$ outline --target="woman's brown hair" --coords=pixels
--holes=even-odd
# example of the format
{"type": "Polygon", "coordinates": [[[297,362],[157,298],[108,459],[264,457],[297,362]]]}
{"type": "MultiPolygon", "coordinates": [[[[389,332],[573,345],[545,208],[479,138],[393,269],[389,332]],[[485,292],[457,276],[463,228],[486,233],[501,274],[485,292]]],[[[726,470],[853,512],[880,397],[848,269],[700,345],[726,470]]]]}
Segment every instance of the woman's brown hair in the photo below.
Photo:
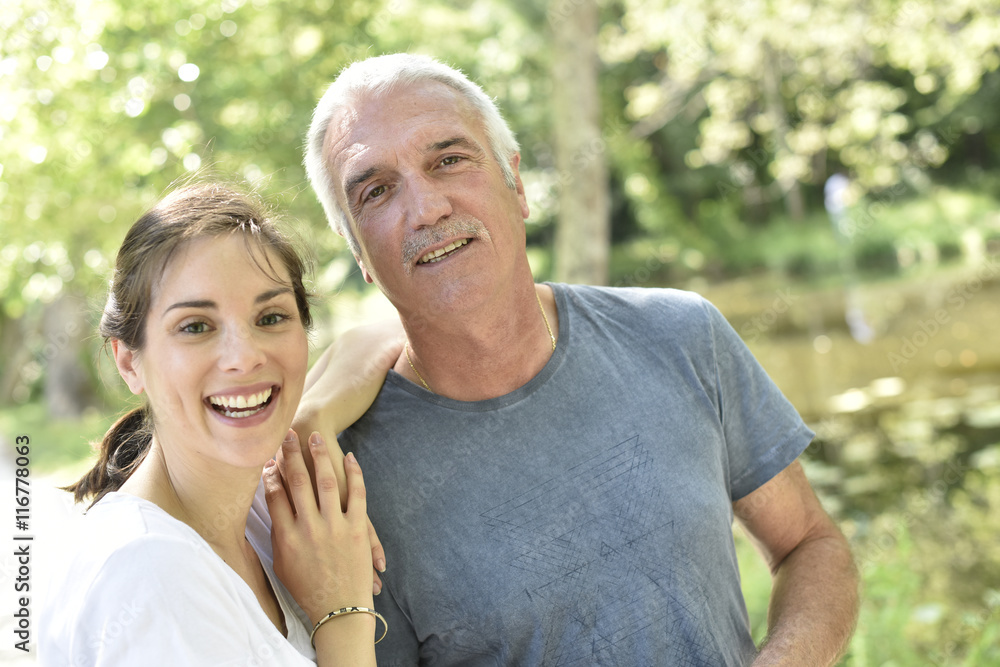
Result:
{"type": "MultiPolygon", "coordinates": [[[[119,249],[99,330],[106,343],[116,339],[130,350],[141,351],[145,341],[145,327],[154,285],[173,255],[184,243],[199,238],[210,238],[238,233],[242,235],[250,255],[261,269],[278,281],[278,275],[269,259],[272,253],[288,272],[303,327],[310,328],[309,295],[304,285],[305,263],[288,237],[279,230],[267,207],[256,197],[228,185],[210,183],[185,186],[168,195],[133,224],[119,249]]],[[[77,503],[92,497],[94,504],[108,493],[119,489],[145,457],[152,441],[153,416],[148,404],[124,414],[108,431],[100,444],[99,461],[80,480],[64,489],[73,493],[77,503]]]]}

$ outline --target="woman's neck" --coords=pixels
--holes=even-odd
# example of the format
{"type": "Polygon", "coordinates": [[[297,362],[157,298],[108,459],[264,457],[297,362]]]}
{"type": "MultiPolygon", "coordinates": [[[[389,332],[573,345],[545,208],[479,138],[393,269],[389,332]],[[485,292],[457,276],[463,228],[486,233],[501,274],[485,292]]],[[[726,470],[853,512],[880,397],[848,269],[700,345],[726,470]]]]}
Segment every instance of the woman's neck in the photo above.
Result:
{"type": "Polygon", "coordinates": [[[259,479],[260,471],[229,468],[220,464],[206,474],[204,465],[184,465],[184,461],[169,461],[154,436],[149,452],[120,490],[152,502],[178,520],[193,528],[210,546],[213,550],[252,590],[260,605],[277,629],[287,636],[284,614],[256,553],[245,537],[247,516],[259,479]]]}
{"type": "Polygon", "coordinates": [[[203,466],[186,465],[184,461],[170,461],[154,436],[148,454],[120,490],[152,502],[175,518],[191,527],[221,556],[228,561],[236,553],[245,553],[245,534],[247,517],[259,479],[259,471],[240,469],[227,469],[223,464],[206,473],[203,466]]]}

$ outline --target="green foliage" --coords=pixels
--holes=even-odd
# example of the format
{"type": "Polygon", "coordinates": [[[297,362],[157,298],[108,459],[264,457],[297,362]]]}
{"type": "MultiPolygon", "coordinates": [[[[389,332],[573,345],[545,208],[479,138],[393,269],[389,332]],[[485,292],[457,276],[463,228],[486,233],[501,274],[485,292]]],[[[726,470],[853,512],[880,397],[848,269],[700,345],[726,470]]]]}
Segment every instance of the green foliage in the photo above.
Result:
{"type": "MultiPolygon", "coordinates": [[[[177,2],[96,0],[68,3],[45,0],[16,0],[0,16],[0,190],[0,328],[13,334],[0,340],[0,400],[28,401],[44,378],[24,375],[25,361],[44,362],[23,346],[38,330],[47,307],[65,292],[98,304],[117,248],[129,224],[175,183],[196,174],[236,175],[257,188],[292,218],[308,224],[304,234],[319,260],[319,286],[327,292],[363,286],[344,243],[327,229],[322,210],[305,182],[301,146],[314,103],[339,70],[352,60],[394,50],[424,51],[463,67],[509,108],[539,96],[537,89],[546,85],[536,66],[527,61],[532,48],[544,45],[541,35],[530,35],[515,8],[493,2],[427,5],[403,0],[382,3],[266,0],[184,0],[177,2]],[[522,44],[524,50],[516,53],[501,47],[506,42],[522,44]]],[[[531,126],[514,117],[512,124],[531,126]]]]}
{"type": "MultiPolygon", "coordinates": [[[[630,127],[621,141],[612,144],[612,158],[623,179],[644,178],[642,189],[623,188],[630,205],[642,231],[659,239],[668,234],[708,255],[707,269],[712,269],[714,256],[732,272],[760,266],[760,262],[727,257],[727,246],[744,244],[747,234],[784,216],[798,223],[812,211],[821,216],[823,183],[837,171],[851,177],[850,199],[856,202],[886,199],[886,191],[927,194],[934,181],[994,183],[982,174],[997,167],[990,147],[998,128],[991,104],[1000,90],[998,4],[966,1],[944,5],[926,0],[916,2],[732,3],[716,1],[649,2],[645,0],[615,4],[601,33],[602,55],[608,71],[605,114],[630,127]]],[[[891,268],[887,243],[873,241],[859,252],[865,266],[891,268]]],[[[958,254],[960,245],[941,246],[945,256],[958,254]]],[[[616,229],[628,223],[615,219],[616,229]]]]}
{"type": "MultiPolygon", "coordinates": [[[[16,0],[0,19],[2,115],[0,143],[0,216],[5,244],[0,256],[1,315],[8,322],[35,315],[65,288],[80,294],[99,293],[115,248],[128,224],[175,181],[204,166],[241,175],[260,187],[295,218],[309,221],[322,267],[344,255],[344,244],[325,231],[321,210],[304,184],[300,146],[314,101],[343,65],[362,56],[396,50],[424,51],[460,66],[496,97],[521,138],[525,177],[534,213],[529,238],[546,242],[557,188],[573,175],[556,173],[551,157],[547,31],[536,26],[562,17],[572,4],[553,2],[545,15],[535,4],[496,0],[291,3],[283,0],[84,1],[16,0]]],[[[772,251],[749,252],[755,233],[777,217],[797,187],[815,216],[803,241],[809,243],[821,225],[820,186],[834,170],[851,173],[856,202],[903,184],[909,191],[926,192],[933,178],[980,174],[995,166],[979,147],[999,129],[993,113],[1000,91],[996,3],[877,2],[779,3],[624,1],[605,4],[601,42],[604,143],[580,159],[607,159],[615,179],[614,240],[682,246],[685,271],[721,275],[779,265],[795,274],[811,274],[830,264],[827,255],[775,259],[772,251]]],[[[890,242],[876,235],[858,252],[862,266],[887,266],[890,242]]],[[[638,269],[626,263],[618,267],[616,281],[638,269]]],[[[941,244],[944,255],[960,252],[961,244],[941,244]]]]}
{"type": "MultiPolygon", "coordinates": [[[[907,273],[961,256],[973,258],[1000,243],[1000,171],[994,150],[1000,135],[1000,1],[732,2],[721,0],[620,0],[604,3],[600,43],[603,140],[578,159],[607,161],[612,178],[612,284],[662,285],[702,274],[716,278],[763,270],[797,279],[824,280],[851,270],[907,273]],[[851,234],[837,237],[823,209],[822,183],[834,172],[850,176],[851,234]]],[[[45,368],[39,325],[46,308],[65,291],[83,297],[97,314],[110,264],[127,226],[176,181],[206,168],[246,178],[296,220],[318,259],[317,287],[322,295],[363,285],[342,242],[330,233],[301,168],[301,142],[315,101],[340,68],[354,59],[396,50],[429,53],[460,67],[495,96],[523,146],[523,176],[533,214],[529,225],[530,257],[539,278],[548,278],[556,192],[575,176],[558,172],[552,159],[548,27],[573,1],[553,0],[546,8],[523,0],[306,0],[130,0],[12,0],[0,17],[0,391],[21,383],[20,400],[38,399],[45,368]]],[[[997,591],[955,583],[997,581],[995,535],[999,533],[996,471],[969,476],[963,488],[912,525],[898,505],[851,539],[866,553],[887,534],[893,542],[863,570],[867,597],[847,665],[976,665],[1000,662],[997,591]],[[942,543],[987,554],[975,562],[953,561],[942,543]]],[[[76,423],[52,422],[37,402],[0,410],[3,433],[31,429],[41,470],[87,457],[87,441],[103,432],[114,411],[76,423]]],[[[766,619],[767,571],[758,564],[743,571],[751,617],[758,640],[766,619]]],[[[330,308],[317,316],[329,328],[341,325],[330,308]]],[[[740,542],[741,562],[752,549],[740,542]]]]}
{"type": "Polygon", "coordinates": [[[111,412],[103,413],[95,411],[88,412],[82,420],[54,421],[47,415],[46,405],[39,403],[31,403],[13,408],[0,408],[0,432],[9,437],[24,434],[31,438],[31,461],[33,473],[43,475],[68,468],[83,469],[93,457],[92,443],[98,442],[117,417],[111,412]]]}
{"type": "MultiPolygon", "coordinates": [[[[958,550],[940,536],[909,529],[906,512],[889,512],[877,518],[871,537],[855,538],[853,546],[862,574],[862,604],[858,624],[847,654],[839,664],[845,667],[936,665],[943,667],[967,667],[994,664],[1000,659],[1000,590],[986,588],[984,583],[998,579],[976,578],[977,596],[968,600],[948,589],[947,584],[963,580],[947,560],[958,550]]],[[[766,613],[770,591],[770,574],[745,537],[737,531],[737,547],[745,596],[755,640],[759,643],[766,633],[766,613]]],[[[942,526],[957,520],[961,525],[952,532],[958,534],[974,525],[980,525],[981,533],[970,538],[979,553],[972,558],[984,563],[996,557],[997,504],[992,504],[992,518],[984,508],[976,509],[968,506],[956,512],[922,516],[921,526],[942,526]]],[[[1000,489],[1000,478],[994,473],[992,484],[1000,489]]]]}

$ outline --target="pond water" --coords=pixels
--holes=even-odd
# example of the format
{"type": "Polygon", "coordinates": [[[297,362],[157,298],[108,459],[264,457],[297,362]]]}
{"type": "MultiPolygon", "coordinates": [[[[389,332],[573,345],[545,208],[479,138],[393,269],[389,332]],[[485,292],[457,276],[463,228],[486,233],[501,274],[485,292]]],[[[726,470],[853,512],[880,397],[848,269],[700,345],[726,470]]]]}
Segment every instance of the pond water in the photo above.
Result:
{"type": "Polygon", "coordinates": [[[809,289],[773,276],[714,286],[691,286],[717,305],[817,434],[803,462],[819,496],[853,541],[861,568],[898,557],[902,540],[915,545],[928,590],[975,610],[1000,594],[1000,407],[1000,266],[987,264],[976,267],[960,267],[849,288],[835,286],[809,289]]]}

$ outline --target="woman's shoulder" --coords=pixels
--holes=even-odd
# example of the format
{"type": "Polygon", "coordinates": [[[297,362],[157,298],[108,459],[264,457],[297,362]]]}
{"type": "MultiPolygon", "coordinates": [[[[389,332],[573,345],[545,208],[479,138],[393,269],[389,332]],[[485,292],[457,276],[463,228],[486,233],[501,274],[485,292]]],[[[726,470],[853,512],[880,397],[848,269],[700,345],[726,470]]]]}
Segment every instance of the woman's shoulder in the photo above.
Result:
{"type": "Polygon", "coordinates": [[[97,553],[115,551],[125,548],[139,548],[148,543],[174,543],[195,546],[199,546],[204,543],[193,529],[170,515],[151,501],[125,493],[115,492],[105,496],[87,512],[79,527],[80,531],[87,536],[90,548],[97,553]]]}
{"type": "Polygon", "coordinates": [[[204,583],[192,580],[205,570],[207,543],[202,547],[192,536],[197,534],[150,502],[125,494],[110,494],[94,505],[78,523],[73,534],[68,538],[65,553],[54,564],[54,574],[41,610],[41,643],[53,658],[70,650],[66,647],[106,633],[108,622],[131,625],[138,619],[142,610],[157,608],[162,613],[175,597],[178,603],[186,598],[178,594],[180,587],[200,586],[204,583]]]}
{"type": "Polygon", "coordinates": [[[149,501],[123,493],[113,493],[107,495],[90,509],[78,524],[71,551],[67,556],[62,569],[61,586],[65,593],[67,589],[91,588],[98,582],[128,589],[141,581],[148,585],[151,573],[186,569],[194,562],[203,560],[214,555],[209,546],[188,526],[177,520],[149,501]]]}

